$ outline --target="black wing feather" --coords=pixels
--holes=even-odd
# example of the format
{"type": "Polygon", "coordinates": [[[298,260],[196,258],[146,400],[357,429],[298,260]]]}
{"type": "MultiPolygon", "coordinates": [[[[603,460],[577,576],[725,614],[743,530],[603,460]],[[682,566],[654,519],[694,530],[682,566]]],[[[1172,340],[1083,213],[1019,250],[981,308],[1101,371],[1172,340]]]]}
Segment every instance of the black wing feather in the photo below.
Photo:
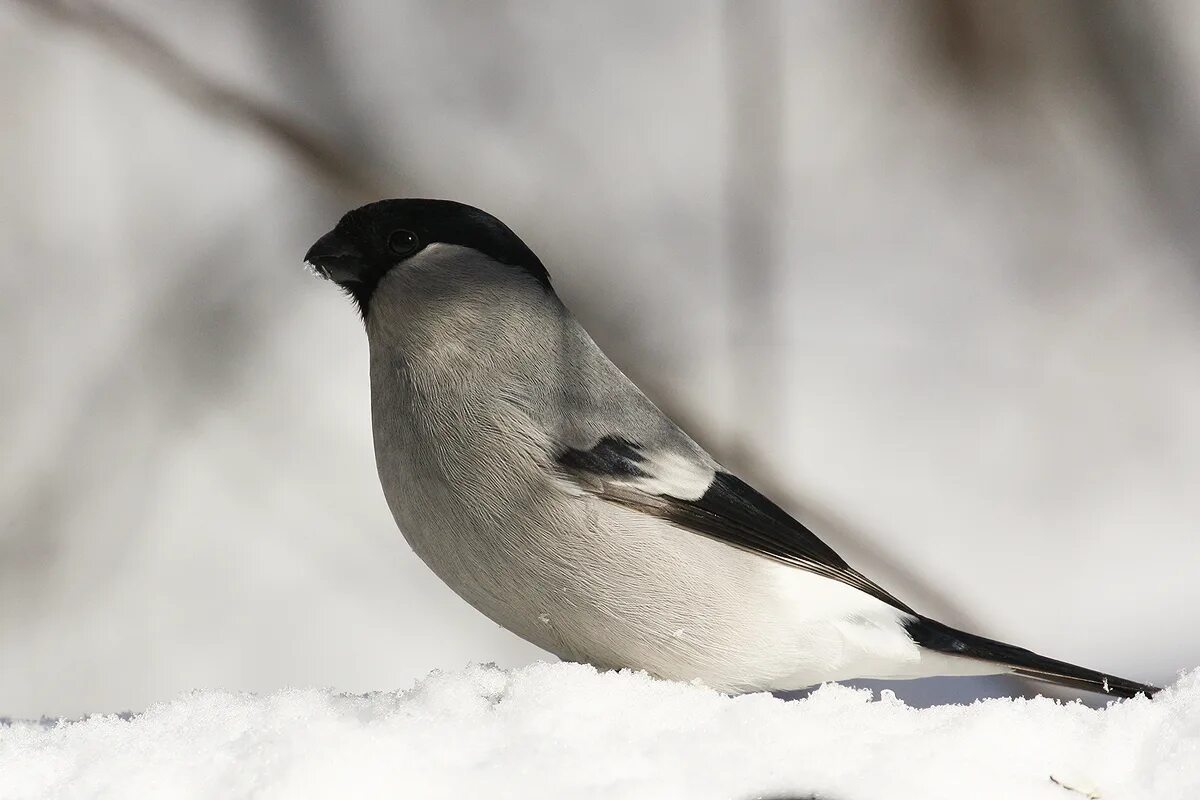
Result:
{"type": "Polygon", "coordinates": [[[701,498],[689,500],[661,494],[647,494],[636,489],[636,478],[653,476],[647,472],[647,460],[636,443],[607,435],[589,450],[569,448],[557,457],[560,467],[579,478],[585,486],[606,499],[663,519],[689,530],[798,568],[847,584],[908,613],[916,612],[851,567],[834,551],[805,526],[743,481],[729,473],[719,470],[701,498]]]}
{"type": "Polygon", "coordinates": [[[558,457],[559,466],[587,490],[604,499],[668,521],[683,528],[754,553],[847,584],[913,616],[904,627],[917,645],[934,651],[1006,665],[1017,676],[1128,698],[1140,692],[1152,697],[1159,688],[1044,657],[1031,651],[957,630],[920,615],[852,568],[814,533],[760,493],[734,475],[718,470],[703,495],[694,501],[658,493],[638,486],[641,480],[655,480],[653,461],[639,445],[619,437],[607,436],[589,450],[569,448],[558,457]]]}

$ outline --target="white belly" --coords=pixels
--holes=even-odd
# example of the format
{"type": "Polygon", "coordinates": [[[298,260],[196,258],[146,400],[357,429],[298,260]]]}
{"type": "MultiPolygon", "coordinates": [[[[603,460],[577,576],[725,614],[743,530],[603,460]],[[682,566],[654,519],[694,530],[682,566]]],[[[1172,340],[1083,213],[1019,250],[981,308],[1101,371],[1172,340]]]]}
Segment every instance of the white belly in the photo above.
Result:
{"type": "Polygon", "coordinates": [[[527,511],[510,526],[484,526],[464,520],[446,525],[396,507],[397,522],[416,552],[454,590],[497,623],[564,659],[590,662],[600,667],[640,669],[661,677],[687,681],[697,679],[720,690],[794,689],[826,681],[862,677],[903,677],[921,673],[921,653],[899,625],[904,615],[889,605],[841,583],[775,562],[596,498],[562,496],[565,507],[550,515],[527,511]]]}

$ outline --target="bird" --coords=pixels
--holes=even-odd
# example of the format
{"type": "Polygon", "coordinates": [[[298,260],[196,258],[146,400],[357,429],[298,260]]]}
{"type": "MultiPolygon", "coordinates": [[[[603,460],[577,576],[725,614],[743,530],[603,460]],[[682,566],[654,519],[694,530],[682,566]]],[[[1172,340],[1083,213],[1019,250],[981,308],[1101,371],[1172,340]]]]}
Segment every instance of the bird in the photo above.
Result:
{"type": "Polygon", "coordinates": [[[1157,687],[1074,665],[943,624],[918,612],[849,564],[811,530],[719,463],[650,400],[603,352],[562,302],[542,261],[513,230],[487,212],[453,200],[385,199],[350,210],[303,257],[310,270],[340,287],[358,308],[369,346],[371,420],[378,477],[400,533],[426,565],[458,595],[496,623],[563,660],[589,663],[602,670],[632,669],[670,680],[699,682],[721,692],[786,691],[852,679],[902,680],[930,676],[1008,674],[1120,698],[1159,692],[1157,687]]]}

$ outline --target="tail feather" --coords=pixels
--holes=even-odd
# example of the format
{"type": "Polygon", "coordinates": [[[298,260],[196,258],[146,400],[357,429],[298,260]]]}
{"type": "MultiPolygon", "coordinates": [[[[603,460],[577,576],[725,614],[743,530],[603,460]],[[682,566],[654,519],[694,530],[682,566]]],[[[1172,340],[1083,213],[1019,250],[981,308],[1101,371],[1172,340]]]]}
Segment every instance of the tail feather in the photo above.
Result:
{"type": "Polygon", "coordinates": [[[1157,687],[1121,678],[1046,657],[1025,649],[954,629],[928,618],[918,616],[906,625],[907,631],[918,645],[938,652],[1001,664],[1007,667],[1015,675],[1062,686],[1125,698],[1132,697],[1140,693],[1151,697],[1161,689],[1157,687]]]}

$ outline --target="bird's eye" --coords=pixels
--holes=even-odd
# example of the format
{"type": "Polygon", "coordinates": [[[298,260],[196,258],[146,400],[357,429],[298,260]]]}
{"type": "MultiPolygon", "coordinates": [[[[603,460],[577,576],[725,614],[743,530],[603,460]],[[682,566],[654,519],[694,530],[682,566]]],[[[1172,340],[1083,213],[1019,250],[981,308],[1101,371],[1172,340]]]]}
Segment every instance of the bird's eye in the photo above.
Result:
{"type": "Polygon", "coordinates": [[[408,255],[416,251],[419,246],[419,240],[414,232],[407,230],[401,229],[395,231],[388,236],[388,246],[391,251],[398,255],[408,255]]]}

